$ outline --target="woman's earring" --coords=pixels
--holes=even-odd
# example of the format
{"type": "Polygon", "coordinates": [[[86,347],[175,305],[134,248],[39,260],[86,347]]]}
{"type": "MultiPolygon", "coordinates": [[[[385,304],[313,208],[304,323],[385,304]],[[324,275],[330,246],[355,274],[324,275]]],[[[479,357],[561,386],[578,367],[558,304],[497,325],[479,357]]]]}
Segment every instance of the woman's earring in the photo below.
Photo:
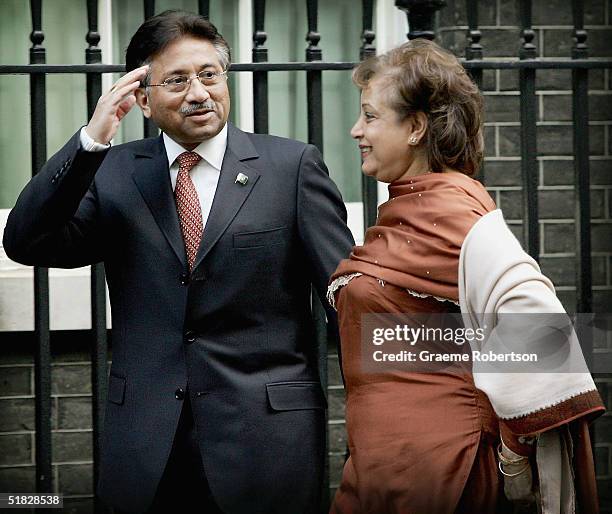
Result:
{"type": "Polygon", "coordinates": [[[415,136],[411,136],[409,139],[409,143],[412,144],[416,144],[417,142],[417,138],[415,136]]]}

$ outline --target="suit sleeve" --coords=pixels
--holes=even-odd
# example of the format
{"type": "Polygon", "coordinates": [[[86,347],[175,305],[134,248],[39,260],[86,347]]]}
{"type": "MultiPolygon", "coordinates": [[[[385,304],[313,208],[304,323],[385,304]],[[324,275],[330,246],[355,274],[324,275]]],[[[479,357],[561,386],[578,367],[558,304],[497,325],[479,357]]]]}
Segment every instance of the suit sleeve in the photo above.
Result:
{"type": "Polygon", "coordinates": [[[17,262],[28,265],[69,268],[92,264],[103,259],[103,247],[99,224],[97,197],[93,179],[107,152],[85,152],[81,147],[78,131],[41,169],[24,188],[8,218],[3,237],[3,245],[8,257],[17,262]]]}
{"type": "Polygon", "coordinates": [[[298,230],[310,264],[313,283],[324,306],[328,307],[326,293],[329,279],[341,260],[348,256],[354,243],[352,235],[347,225],[347,215],[345,206],[337,187],[331,179],[318,149],[312,145],[307,145],[302,155],[300,163],[297,195],[298,217],[298,230]]]}

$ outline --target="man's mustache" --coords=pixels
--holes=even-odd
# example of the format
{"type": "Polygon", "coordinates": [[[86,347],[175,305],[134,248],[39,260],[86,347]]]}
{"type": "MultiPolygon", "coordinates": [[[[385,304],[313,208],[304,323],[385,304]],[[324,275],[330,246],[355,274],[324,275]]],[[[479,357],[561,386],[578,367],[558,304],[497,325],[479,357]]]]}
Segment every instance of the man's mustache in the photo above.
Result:
{"type": "Polygon", "coordinates": [[[211,101],[207,101],[207,102],[195,104],[191,104],[180,109],[180,113],[185,116],[187,116],[197,111],[204,110],[209,110],[215,111],[215,104],[211,101]]]}

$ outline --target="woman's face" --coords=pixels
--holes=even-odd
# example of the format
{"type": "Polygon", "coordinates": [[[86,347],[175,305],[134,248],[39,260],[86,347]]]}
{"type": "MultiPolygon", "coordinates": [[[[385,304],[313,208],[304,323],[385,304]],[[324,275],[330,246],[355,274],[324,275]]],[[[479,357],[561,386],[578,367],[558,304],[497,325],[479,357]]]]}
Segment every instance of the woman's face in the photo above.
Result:
{"type": "Polygon", "coordinates": [[[390,183],[404,177],[419,174],[414,172],[415,146],[409,142],[416,131],[411,117],[400,121],[396,112],[387,105],[387,94],[385,82],[375,77],[361,93],[361,110],[360,115],[351,131],[351,136],[358,141],[362,159],[362,172],[382,182],[390,183]]]}

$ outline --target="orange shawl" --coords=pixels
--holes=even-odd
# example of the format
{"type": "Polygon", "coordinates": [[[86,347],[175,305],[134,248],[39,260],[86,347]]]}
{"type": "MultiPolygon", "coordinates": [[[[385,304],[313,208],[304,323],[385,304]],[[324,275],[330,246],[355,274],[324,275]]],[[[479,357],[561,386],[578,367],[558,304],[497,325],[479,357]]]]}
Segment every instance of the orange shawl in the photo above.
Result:
{"type": "Polygon", "coordinates": [[[461,246],[472,225],[483,215],[497,207],[483,186],[478,181],[458,172],[429,173],[389,184],[389,200],[380,206],[376,225],[366,231],[363,246],[355,246],[349,258],[342,260],[330,281],[341,276],[354,273],[366,274],[412,291],[458,302],[458,265],[461,246]]]}

